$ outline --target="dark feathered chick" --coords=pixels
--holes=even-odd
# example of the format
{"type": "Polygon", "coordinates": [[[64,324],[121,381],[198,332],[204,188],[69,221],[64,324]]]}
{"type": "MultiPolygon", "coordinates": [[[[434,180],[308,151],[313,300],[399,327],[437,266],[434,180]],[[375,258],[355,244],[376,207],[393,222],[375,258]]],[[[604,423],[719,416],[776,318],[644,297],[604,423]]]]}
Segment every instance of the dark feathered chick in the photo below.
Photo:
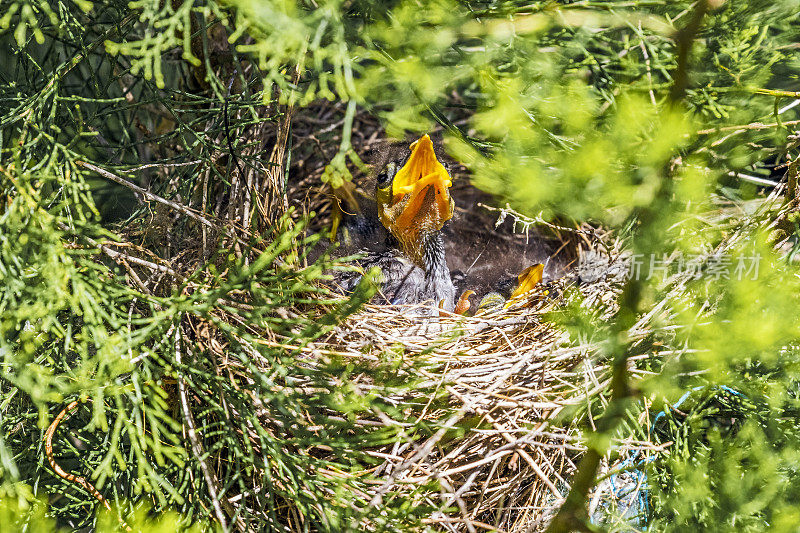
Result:
{"type": "MultiPolygon", "coordinates": [[[[437,159],[430,139],[426,134],[410,146],[411,152],[406,159],[390,161],[378,174],[376,181],[376,218],[388,232],[381,248],[368,250],[360,265],[366,269],[376,267],[380,269],[381,292],[390,304],[413,304],[430,301],[448,311],[454,309],[455,291],[446,262],[444,244],[440,230],[453,214],[454,204],[448,190],[452,183],[447,170],[437,159]]],[[[380,234],[371,228],[371,221],[355,220],[348,221],[347,232],[360,231],[357,224],[363,224],[370,236],[380,234]]],[[[350,281],[357,283],[358,278],[350,281]]]]}
{"type": "Polygon", "coordinates": [[[510,305],[514,300],[523,296],[534,289],[538,285],[542,282],[544,267],[542,264],[536,264],[527,268],[521,273],[518,276],[501,280],[495,284],[492,291],[483,296],[478,306],[478,310],[487,310],[510,305]]]}

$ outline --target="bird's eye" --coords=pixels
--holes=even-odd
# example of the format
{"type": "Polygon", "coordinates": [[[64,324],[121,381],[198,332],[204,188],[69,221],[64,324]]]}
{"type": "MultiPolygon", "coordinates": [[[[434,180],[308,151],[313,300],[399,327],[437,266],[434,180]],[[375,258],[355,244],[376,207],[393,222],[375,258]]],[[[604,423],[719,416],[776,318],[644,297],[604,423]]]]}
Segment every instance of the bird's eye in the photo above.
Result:
{"type": "Polygon", "coordinates": [[[377,183],[379,188],[384,188],[388,186],[392,181],[394,177],[397,172],[398,166],[396,162],[392,161],[393,162],[388,163],[384,169],[378,174],[377,179],[377,183]]]}

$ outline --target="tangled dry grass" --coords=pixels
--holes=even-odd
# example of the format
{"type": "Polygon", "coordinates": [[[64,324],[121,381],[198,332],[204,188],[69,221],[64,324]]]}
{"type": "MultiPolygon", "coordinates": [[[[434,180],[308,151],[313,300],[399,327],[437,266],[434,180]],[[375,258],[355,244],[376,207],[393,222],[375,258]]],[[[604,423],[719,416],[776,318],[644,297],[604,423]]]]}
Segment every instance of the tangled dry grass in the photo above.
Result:
{"type": "MultiPolygon", "coordinates": [[[[455,514],[435,513],[429,522],[449,531],[484,529],[506,531],[535,531],[542,529],[567,493],[576,458],[583,449],[577,430],[569,424],[553,423],[566,408],[577,406],[606,390],[608,383],[608,367],[591,356],[596,348],[589,343],[577,345],[545,316],[559,310],[568,299],[577,297],[576,290],[598,302],[606,301],[613,281],[600,275],[595,282],[576,287],[567,277],[546,286],[508,308],[468,317],[449,315],[432,322],[416,319],[405,309],[373,305],[348,319],[328,340],[328,345],[353,357],[374,357],[383,351],[401,346],[408,357],[424,357],[432,365],[430,371],[422,370],[428,386],[445,389],[457,414],[447,421],[451,426],[468,420],[472,429],[459,438],[443,443],[444,429],[422,442],[409,441],[384,452],[385,461],[374,472],[385,477],[373,500],[379,503],[381,492],[399,486],[438,481],[442,491],[440,506],[459,509],[455,514]]],[[[649,443],[627,442],[618,445],[627,449],[653,450],[649,443]]]]}

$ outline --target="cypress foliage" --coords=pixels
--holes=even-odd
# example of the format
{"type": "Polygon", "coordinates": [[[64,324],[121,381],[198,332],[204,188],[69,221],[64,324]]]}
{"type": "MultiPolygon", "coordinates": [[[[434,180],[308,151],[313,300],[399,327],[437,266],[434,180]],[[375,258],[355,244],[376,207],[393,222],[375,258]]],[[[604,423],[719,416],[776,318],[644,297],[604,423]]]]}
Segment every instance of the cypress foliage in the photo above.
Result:
{"type": "Polygon", "coordinates": [[[321,143],[337,146],[321,178],[336,187],[362,166],[352,144],[353,115],[361,108],[380,118],[390,136],[442,126],[450,152],[469,169],[474,184],[529,216],[590,222],[617,230],[635,259],[665,267],[626,282],[615,317],[603,322],[575,307],[558,319],[579,338],[591,338],[605,347],[592,357],[613,367],[613,377],[601,400],[569,413],[585,433],[588,451],[552,531],[588,528],[587,499],[612,437],[635,437],[673,445],[647,466],[651,492],[647,521],[655,529],[785,530],[797,523],[797,303],[797,158],[799,12],[792,0],[768,1],[358,1],[90,1],[4,0],[0,2],[0,354],[0,457],[3,523],[51,528],[43,507],[61,528],[119,527],[116,516],[95,519],[96,497],[51,472],[44,443],[46,428],[71,400],[80,404],[55,431],[58,460],[65,470],[86,477],[135,528],[147,521],[145,508],[162,514],[153,531],[189,526],[265,530],[417,529],[436,507],[436,486],[385,495],[381,507],[370,506],[370,447],[434,434],[449,416],[445,401],[415,378],[419,360],[346,361],[332,353],[309,355],[303,344],[322,338],[372,295],[369,278],[349,300],[334,299],[324,286],[331,258],[311,258],[305,217],[288,206],[287,186],[301,170],[291,162],[313,148],[293,145],[292,121],[329,99],[341,110],[341,122],[319,124],[321,143]],[[783,211],[753,210],[786,174],[789,194],[783,211]],[[645,315],[659,332],[643,343],[629,329],[645,315]],[[669,277],[690,258],[698,258],[700,276],[669,277]],[[735,275],[735,266],[757,257],[758,274],[735,275]],[[432,397],[441,417],[432,421],[419,416],[432,397]],[[643,357],[654,345],[675,347],[671,356],[643,357]],[[641,417],[650,418],[655,434],[642,435],[641,417]],[[633,364],[649,375],[634,382],[629,372],[633,364]],[[285,349],[284,339],[300,339],[300,349],[285,349]]]}

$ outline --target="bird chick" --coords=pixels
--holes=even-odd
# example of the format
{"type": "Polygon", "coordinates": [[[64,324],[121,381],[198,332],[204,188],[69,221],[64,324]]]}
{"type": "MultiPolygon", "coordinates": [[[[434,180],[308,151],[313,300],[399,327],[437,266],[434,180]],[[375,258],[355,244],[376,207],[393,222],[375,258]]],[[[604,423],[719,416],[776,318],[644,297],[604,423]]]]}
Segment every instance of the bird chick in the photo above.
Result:
{"type": "Polygon", "coordinates": [[[380,273],[381,293],[389,304],[415,304],[428,301],[447,311],[452,311],[455,304],[455,291],[445,257],[445,248],[441,230],[445,223],[453,216],[454,202],[449,193],[452,181],[444,165],[437,159],[432,142],[427,134],[410,145],[410,154],[404,159],[389,162],[377,175],[375,193],[378,220],[388,232],[384,249],[367,251],[360,264],[365,269],[379,267],[380,273]]]}

